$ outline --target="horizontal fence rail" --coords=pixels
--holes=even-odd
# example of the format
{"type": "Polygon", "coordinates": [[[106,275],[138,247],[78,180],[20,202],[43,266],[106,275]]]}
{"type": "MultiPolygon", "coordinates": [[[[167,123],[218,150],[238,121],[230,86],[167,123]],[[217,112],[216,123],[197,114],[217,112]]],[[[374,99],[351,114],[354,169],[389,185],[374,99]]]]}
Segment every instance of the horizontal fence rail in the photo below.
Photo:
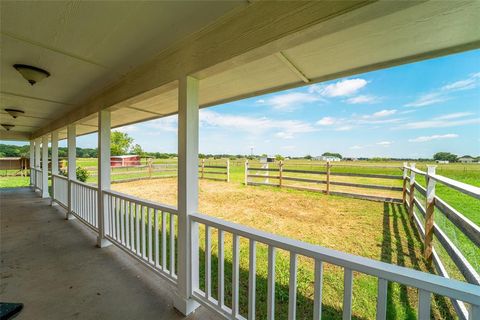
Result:
{"type": "MultiPolygon", "coordinates": [[[[449,279],[449,275],[442,260],[435,250],[433,243],[433,235],[438,239],[439,246],[441,245],[467,282],[471,283],[475,285],[480,285],[480,277],[479,272],[468,260],[464,254],[450,238],[447,232],[440,227],[435,221],[435,213],[441,213],[476,246],[480,246],[480,227],[459,212],[435,194],[435,183],[440,183],[464,194],[478,199],[480,192],[480,188],[466,184],[441,176],[435,174],[435,166],[430,166],[427,172],[417,169],[413,163],[411,166],[404,165],[405,203],[411,218],[415,223],[424,241],[425,249],[425,258],[433,263],[438,273],[449,279]],[[425,178],[426,188],[421,185],[418,181],[419,176],[425,178]],[[419,199],[421,195],[425,200],[419,199]]],[[[458,316],[462,319],[468,319],[468,312],[465,305],[462,301],[452,300],[458,316]]]]}
{"type": "Polygon", "coordinates": [[[82,222],[86,224],[89,227],[96,231],[98,230],[98,188],[95,186],[89,185],[85,183],[73,180],[70,180],[71,196],[71,213],[82,222]]]}
{"type": "Polygon", "coordinates": [[[52,179],[52,201],[62,206],[63,208],[68,209],[68,189],[69,187],[68,178],[65,177],[60,175],[53,174],[51,175],[52,179]]]}
{"type": "Polygon", "coordinates": [[[199,178],[204,179],[230,182],[230,163],[227,158],[225,165],[221,165],[220,163],[210,164],[206,164],[204,159],[202,159],[199,168],[199,178]]]}
{"type": "Polygon", "coordinates": [[[106,237],[113,243],[152,269],[165,278],[175,283],[177,278],[176,273],[176,258],[177,210],[172,207],[159,204],[110,190],[103,192],[105,211],[104,217],[106,222],[105,227],[106,237]]]}
{"type": "Polygon", "coordinates": [[[268,245],[268,274],[267,303],[268,319],[273,319],[275,311],[275,256],[277,248],[290,253],[290,273],[288,307],[289,319],[296,319],[296,311],[297,262],[299,255],[314,259],[315,263],[314,298],[314,311],[315,319],[319,319],[321,314],[322,278],[323,264],[327,263],[342,267],[344,271],[343,319],[350,319],[352,314],[353,272],[363,273],[378,278],[377,319],[385,319],[387,302],[386,289],[389,282],[394,282],[418,289],[419,295],[419,304],[418,309],[419,319],[425,320],[430,319],[430,307],[432,294],[438,294],[456,300],[472,304],[472,315],[478,315],[480,304],[480,291],[478,286],[382,262],[345,253],[268,233],[198,213],[191,216],[192,222],[198,223],[205,226],[205,265],[210,265],[212,252],[211,243],[211,229],[218,229],[218,300],[213,297],[211,291],[211,267],[206,267],[205,284],[206,290],[194,289],[194,297],[198,302],[230,319],[246,319],[243,315],[239,314],[238,304],[239,294],[239,247],[240,237],[249,241],[248,319],[254,319],[256,294],[255,282],[256,272],[255,249],[258,244],[268,245]],[[224,272],[224,241],[225,233],[230,233],[233,239],[232,248],[233,256],[232,261],[231,306],[226,306],[224,300],[225,281],[224,272]]]}
{"type": "Polygon", "coordinates": [[[384,190],[391,192],[403,192],[402,185],[395,186],[370,184],[366,183],[332,180],[334,177],[345,177],[362,178],[382,180],[402,180],[402,175],[375,174],[340,172],[332,172],[333,165],[327,162],[325,165],[326,171],[295,169],[286,167],[282,161],[278,163],[278,168],[273,167],[269,167],[269,164],[263,164],[262,167],[252,167],[247,160],[245,163],[245,185],[259,186],[261,185],[282,187],[306,191],[322,192],[328,194],[375,201],[402,203],[402,198],[389,195],[385,195],[358,193],[347,190],[332,190],[332,186],[362,189],[384,190]],[[302,183],[301,185],[291,183],[302,183]]]}

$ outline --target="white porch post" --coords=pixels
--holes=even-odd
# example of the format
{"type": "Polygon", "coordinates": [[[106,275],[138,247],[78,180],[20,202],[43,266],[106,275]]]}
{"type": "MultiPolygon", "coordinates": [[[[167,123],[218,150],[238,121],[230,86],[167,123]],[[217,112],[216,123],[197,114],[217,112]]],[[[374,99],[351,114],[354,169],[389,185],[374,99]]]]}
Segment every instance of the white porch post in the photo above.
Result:
{"type": "Polygon", "coordinates": [[[110,175],[110,140],[111,122],[110,111],[106,110],[103,110],[98,113],[98,202],[97,200],[98,208],[98,228],[99,232],[97,240],[97,246],[101,248],[111,244],[105,237],[107,225],[105,211],[106,213],[103,195],[103,190],[110,189],[111,180],[110,175]]]}
{"type": "Polygon", "coordinates": [[[58,152],[58,131],[53,131],[51,134],[51,150],[52,154],[51,159],[52,162],[51,166],[51,170],[52,174],[57,174],[59,173],[58,152]]]}
{"type": "Polygon", "coordinates": [[[49,142],[48,135],[44,135],[42,138],[42,191],[42,198],[49,198],[48,181],[48,144],[49,142]]]}
{"type": "Polygon", "coordinates": [[[40,154],[41,156],[40,149],[41,139],[39,138],[35,140],[35,162],[34,166],[36,169],[40,169],[40,154]]]}
{"type": "Polygon", "coordinates": [[[51,177],[52,185],[52,190],[51,199],[52,197],[51,205],[54,205],[55,193],[55,188],[54,179],[53,175],[59,173],[58,162],[58,131],[53,131],[51,134],[51,169],[52,179],[51,177]]]}
{"type": "Polygon", "coordinates": [[[192,77],[187,76],[179,79],[178,116],[178,212],[178,296],[174,301],[175,308],[185,315],[190,314],[199,306],[197,302],[192,299],[192,293],[198,286],[198,223],[191,223],[189,216],[197,211],[198,203],[198,150],[199,118],[198,95],[198,80],[192,77]]]}
{"type": "Polygon", "coordinates": [[[35,154],[34,156],[35,150],[34,140],[30,140],[30,151],[29,149],[30,159],[29,163],[30,171],[30,186],[33,187],[34,187],[34,182],[33,184],[35,172],[32,169],[34,168],[35,158],[35,154]]]}
{"type": "Polygon", "coordinates": [[[71,181],[76,179],[76,124],[70,124],[67,128],[67,136],[68,158],[68,209],[66,217],[68,219],[72,219],[75,217],[71,214],[72,210],[72,188],[71,181]]]}

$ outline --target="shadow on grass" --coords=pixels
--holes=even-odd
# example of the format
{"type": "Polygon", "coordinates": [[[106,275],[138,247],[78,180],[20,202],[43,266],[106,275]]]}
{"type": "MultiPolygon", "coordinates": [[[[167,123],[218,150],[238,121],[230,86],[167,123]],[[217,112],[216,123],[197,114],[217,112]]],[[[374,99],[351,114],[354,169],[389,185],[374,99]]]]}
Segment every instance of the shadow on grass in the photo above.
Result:
{"type": "MultiPolygon", "coordinates": [[[[409,219],[404,205],[389,203],[384,203],[383,232],[383,238],[381,254],[382,261],[405,267],[413,268],[417,270],[427,271],[431,273],[435,273],[432,267],[427,265],[422,256],[418,256],[414,246],[420,245],[420,252],[423,252],[423,243],[419,233],[414,222],[409,219]],[[406,248],[403,247],[406,240],[406,248]],[[396,258],[394,260],[394,253],[396,258]]],[[[405,319],[416,319],[416,305],[413,305],[414,301],[409,295],[409,292],[406,286],[389,282],[387,296],[387,319],[396,319],[401,315],[398,315],[398,308],[395,304],[393,296],[394,292],[394,286],[398,286],[399,290],[398,294],[400,306],[403,310],[405,319]]],[[[432,314],[437,314],[442,319],[454,319],[453,310],[449,301],[445,297],[434,295],[435,304],[431,306],[436,309],[432,314]]]]}

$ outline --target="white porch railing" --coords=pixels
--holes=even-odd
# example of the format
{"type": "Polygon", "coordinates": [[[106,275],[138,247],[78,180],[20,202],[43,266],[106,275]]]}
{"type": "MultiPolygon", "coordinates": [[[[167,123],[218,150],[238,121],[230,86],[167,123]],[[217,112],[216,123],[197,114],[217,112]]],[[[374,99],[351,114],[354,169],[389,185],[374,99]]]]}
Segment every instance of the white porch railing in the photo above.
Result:
{"type": "Polygon", "coordinates": [[[71,195],[71,199],[72,203],[71,210],[73,215],[84,223],[89,227],[98,232],[98,188],[78,181],[70,180],[71,195]]]}
{"type": "MultiPolygon", "coordinates": [[[[228,319],[255,319],[256,308],[255,301],[259,290],[256,286],[256,249],[259,244],[268,245],[268,270],[267,305],[268,319],[274,319],[275,311],[275,295],[276,277],[275,272],[276,250],[284,250],[290,254],[290,272],[288,310],[288,319],[295,319],[297,303],[297,283],[298,257],[303,256],[315,260],[314,272],[315,276],[313,305],[314,319],[320,319],[322,311],[322,294],[323,264],[326,263],[341,267],[344,271],[343,319],[350,319],[352,315],[352,300],[354,271],[378,278],[378,295],[376,303],[377,319],[385,319],[387,312],[387,290],[389,282],[394,282],[417,289],[419,297],[418,312],[418,319],[430,319],[432,293],[470,304],[469,310],[465,307],[468,319],[480,319],[480,287],[475,285],[419,271],[345,253],[268,233],[244,226],[201,214],[189,215],[190,223],[197,223],[205,226],[205,239],[204,292],[197,286],[192,289],[192,298],[204,306],[228,319]],[[240,288],[240,239],[246,239],[249,243],[248,266],[248,314],[240,314],[239,296],[240,288]],[[213,296],[212,248],[214,248],[211,236],[214,229],[218,231],[217,300],[213,296]],[[232,274],[231,283],[226,284],[225,269],[225,234],[232,234],[232,274]],[[226,287],[232,287],[231,305],[227,306],[225,300],[226,287]]],[[[178,281],[176,270],[177,266],[177,255],[178,213],[176,208],[141,199],[114,191],[102,191],[104,207],[104,225],[106,238],[111,242],[164,278],[168,279],[176,289],[178,281]]],[[[77,181],[70,181],[72,208],[73,214],[80,220],[98,233],[97,188],[77,181]]],[[[53,174],[54,186],[65,185],[65,178],[53,174]]],[[[200,260],[194,262],[190,256],[190,265],[198,265],[200,260]]],[[[54,198],[59,201],[60,193],[54,192],[54,198]]],[[[192,248],[192,252],[198,252],[198,248],[192,248]]]]}
{"type": "Polygon", "coordinates": [[[351,319],[352,311],[353,271],[359,272],[378,278],[378,295],[376,303],[377,309],[376,319],[385,319],[387,307],[387,287],[389,282],[394,282],[418,289],[419,300],[418,309],[418,317],[422,320],[430,320],[430,310],[432,294],[437,294],[448,297],[454,300],[460,300],[471,304],[470,319],[480,319],[480,287],[431,274],[341,252],[268,233],[201,214],[191,215],[192,221],[205,225],[205,266],[205,287],[207,292],[202,291],[198,288],[194,289],[193,296],[199,303],[215,311],[229,319],[245,319],[239,312],[239,298],[240,238],[249,239],[249,258],[248,319],[255,319],[256,279],[256,250],[257,242],[268,246],[268,286],[267,309],[268,319],[274,319],[275,309],[275,253],[277,248],[290,252],[290,270],[288,319],[296,319],[297,265],[298,255],[315,259],[314,306],[314,319],[320,319],[322,304],[322,284],[323,262],[343,267],[344,273],[343,319],[351,319]],[[231,308],[224,305],[224,236],[226,232],[233,235],[232,284],[232,304],[231,308]],[[219,264],[218,277],[218,301],[211,296],[211,241],[210,236],[212,227],[217,229],[219,238],[218,249],[219,264]]]}
{"type": "Polygon", "coordinates": [[[52,179],[52,201],[57,203],[61,206],[66,209],[68,209],[68,178],[65,177],[60,175],[53,174],[51,175],[52,179]]]}
{"type": "Polygon", "coordinates": [[[175,239],[177,232],[177,211],[175,208],[140,199],[124,194],[110,190],[102,192],[104,196],[105,216],[105,230],[107,239],[147,265],[162,276],[175,283],[177,278],[175,270],[176,260],[175,239]]]}
{"type": "Polygon", "coordinates": [[[43,174],[42,170],[35,168],[31,168],[32,183],[33,187],[37,190],[43,191],[42,190],[42,182],[43,174]]]}

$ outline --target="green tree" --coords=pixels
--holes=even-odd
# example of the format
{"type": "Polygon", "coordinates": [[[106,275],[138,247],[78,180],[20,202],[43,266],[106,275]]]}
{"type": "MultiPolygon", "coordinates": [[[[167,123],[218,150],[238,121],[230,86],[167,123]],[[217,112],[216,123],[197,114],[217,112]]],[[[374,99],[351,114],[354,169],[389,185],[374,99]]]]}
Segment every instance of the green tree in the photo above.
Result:
{"type": "Polygon", "coordinates": [[[342,155],[341,155],[338,153],[326,152],[322,154],[322,156],[326,156],[337,157],[341,159],[342,159],[342,155]]]}
{"type": "Polygon", "coordinates": [[[139,144],[135,144],[132,149],[131,152],[131,154],[137,155],[141,157],[144,157],[145,155],[145,153],[141,146],[139,144]]]}
{"type": "Polygon", "coordinates": [[[443,161],[456,162],[458,157],[457,156],[457,155],[447,152],[438,152],[434,154],[433,159],[439,161],[443,161]]]}
{"type": "Polygon", "coordinates": [[[311,155],[307,155],[303,157],[305,158],[303,159],[311,160],[312,158],[312,156],[311,155]]]}
{"type": "Polygon", "coordinates": [[[133,138],[132,138],[126,133],[121,132],[117,131],[112,131],[111,134],[111,155],[115,156],[127,154],[130,149],[133,142],[133,138]]]}
{"type": "Polygon", "coordinates": [[[275,155],[275,160],[279,161],[284,160],[284,157],[282,155],[278,154],[275,155]]]}

